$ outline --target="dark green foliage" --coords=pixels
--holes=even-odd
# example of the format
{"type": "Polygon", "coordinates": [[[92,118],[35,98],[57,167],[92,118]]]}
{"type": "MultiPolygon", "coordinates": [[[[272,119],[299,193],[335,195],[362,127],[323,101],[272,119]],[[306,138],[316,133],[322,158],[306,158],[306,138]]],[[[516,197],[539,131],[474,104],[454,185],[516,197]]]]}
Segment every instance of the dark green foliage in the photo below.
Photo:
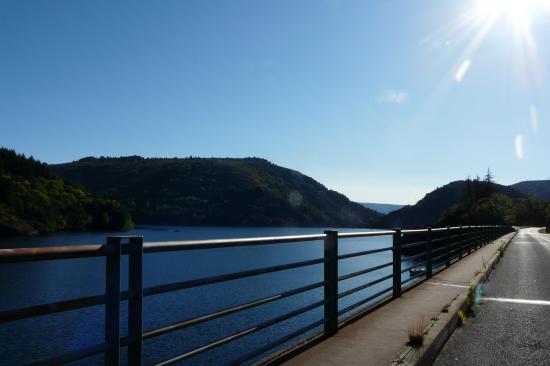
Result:
{"type": "Polygon", "coordinates": [[[391,228],[396,227],[408,228],[434,225],[439,222],[448,209],[456,205],[460,205],[465,202],[471,204],[481,198],[486,197],[494,193],[500,193],[514,200],[517,200],[526,197],[512,188],[494,183],[488,184],[483,180],[476,178],[452,182],[429,193],[415,205],[406,206],[399,210],[392,212],[381,218],[379,226],[391,228]]]}
{"type": "Polygon", "coordinates": [[[515,210],[513,201],[505,195],[500,193],[494,193],[488,196],[480,198],[475,202],[454,205],[446,211],[442,218],[437,225],[513,225],[515,222],[515,210]]]}
{"type": "Polygon", "coordinates": [[[121,158],[86,158],[76,162],[51,166],[54,172],[71,181],[80,183],[96,193],[114,198],[129,208],[135,221],[142,224],[187,225],[307,226],[368,226],[381,215],[349,200],[341,194],[327,189],[321,184],[299,172],[277,166],[263,159],[256,158],[236,159],[224,158],[146,159],[134,156],[121,158]]]}
{"type": "Polygon", "coordinates": [[[464,198],[461,202],[450,207],[442,217],[438,224],[441,225],[481,225],[485,224],[494,225],[544,226],[547,221],[548,216],[549,204],[546,202],[534,197],[510,197],[501,193],[497,193],[497,185],[493,183],[489,172],[484,181],[477,179],[472,181],[468,179],[466,182],[464,198]]]}
{"type": "Polygon", "coordinates": [[[516,204],[516,217],[515,224],[521,226],[535,226],[539,227],[544,226],[548,223],[548,217],[550,213],[550,207],[549,203],[540,199],[533,197],[529,197],[529,198],[521,200],[516,204]]]}
{"type": "Polygon", "coordinates": [[[132,227],[132,221],[126,210],[117,202],[109,199],[99,198],[89,193],[84,187],[74,184],[67,184],[60,178],[51,173],[47,166],[31,158],[16,154],[13,150],[0,148],[0,234],[19,234],[50,233],[59,231],[102,230],[124,230],[132,227]]]}
{"type": "MultiPolygon", "coordinates": [[[[515,189],[518,185],[508,187],[494,183],[492,174],[489,170],[483,179],[478,178],[452,182],[428,194],[415,205],[405,207],[389,214],[381,219],[381,227],[407,227],[461,225],[481,225],[488,224],[503,225],[544,226],[550,219],[550,209],[547,202],[521,193],[515,189]]],[[[528,182],[523,182],[520,186],[529,186],[528,182]]],[[[540,188],[540,184],[535,185],[540,188]]]]}

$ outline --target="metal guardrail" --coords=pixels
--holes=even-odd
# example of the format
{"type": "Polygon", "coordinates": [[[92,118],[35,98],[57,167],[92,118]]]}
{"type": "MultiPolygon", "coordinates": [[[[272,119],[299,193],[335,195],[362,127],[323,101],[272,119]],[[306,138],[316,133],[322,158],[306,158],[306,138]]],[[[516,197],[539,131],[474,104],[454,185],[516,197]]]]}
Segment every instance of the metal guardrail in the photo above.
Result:
{"type": "MultiPolygon", "coordinates": [[[[104,294],[9,310],[0,312],[0,324],[14,321],[97,305],[105,305],[105,333],[104,342],[78,351],[56,356],[34,363],[38,365],[62,364],[103,353],[106,365],[119,365],[121,347],[128,347],[128,365],[142,365],[142,340],[152,338],[320,288],[325,289],[323,299],[274,318],[267,319],[252,327],[245,328],[185,353],[156,364],[167,365],[187,359],[320,307],[323,307],[324,317],[244,355],[239,355],[238,363],[246,362],[290,341],[322,325],[324,330],[315,337],[308,337],[318,341],[336,334],[340,328],[386,301],[399,297],[401,293],[495,239],[515,229],[509,227],[485,226],[469,226],[426,229],[341,233],[326,230],[324,234],[257,238],[144,243],[143,237],[108,237],[105,245],[66,246],[35,248],[0,249],[0,264],[7,263],[106,256],[106,290],[104,294]],[[192,318],[181,320],[164,327],[143,331],[143,297],[174,291],[320,264],[323,264],[324,280],[192,318]],[[324,256],[320,258],[143,288],[143,253],[150,253],[244,246],[311,242],[324,240],[324,256]],[[365,256],[392,250],[392,261],[339,276],[338,269],[339,261],[361,256],[365,256]],[[392,246],[339,255],[339,241],[353,238],[365,238],[383,235],[392,239],[392,246]],[[392,273],[342,292],[338,292],[339,283],[358,276],[380,270],[392,266],[392,273]],[[392,285],[340,310],[338,300],[392,279],[392,285]],[[122,300],[128,300],[128,336],[120,337],[120,305],[122,300]],[[129,286],[127,291],[121,291],[121,268],[120,263],[122,255],[129,255],[129,286]],[[410,267],[402,268],[403,261],[409,261],[414,259],[423,259],[410,267]],[[408,279],[402,281],[402,273],[412,272],[408,279]]],[[[286,357],[306,347],[309,342],[302,339],[299,347],[292,349],[286,357]]]]}

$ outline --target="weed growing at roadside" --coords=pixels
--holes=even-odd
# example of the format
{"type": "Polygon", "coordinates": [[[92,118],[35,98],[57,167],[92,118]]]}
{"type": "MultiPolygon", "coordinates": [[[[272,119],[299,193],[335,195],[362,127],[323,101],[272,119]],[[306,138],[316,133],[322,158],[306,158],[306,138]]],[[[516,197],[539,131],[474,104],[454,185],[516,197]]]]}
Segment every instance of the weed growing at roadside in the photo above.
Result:
{"type": "Polygon", "coordinates": [[[461,327],[463,325],[466,319],[466,314],[461,310],[459,311],[458,312],[458,323],[461,327]]]}
{"type": "Polygon", "coordinates": [[[416,325],[417,326],[409,328],[408,333],[409,341],[409,345],[413,347],[418,347],[422,346],[424,338],[424,322],[422,318],[416,325]]]}

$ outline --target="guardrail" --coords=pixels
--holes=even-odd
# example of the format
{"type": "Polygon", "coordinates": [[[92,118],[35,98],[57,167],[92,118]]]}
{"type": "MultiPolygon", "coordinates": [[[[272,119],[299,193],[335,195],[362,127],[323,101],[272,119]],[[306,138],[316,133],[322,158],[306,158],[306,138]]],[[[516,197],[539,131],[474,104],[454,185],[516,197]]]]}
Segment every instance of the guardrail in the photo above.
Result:
{"type": "Polygon", "coordinates": [[[144,243],[143,237],[108,237],[105,245],[66,246],[34,248],[0,249],[0,264],[7,263],[94,257],[106,257],[106,292],[102,294],[0,312],[0,324],[28,318],[99,305],[105,305],[105,331],[104,342],[77,351],[55,356],[35,363],[39,365],[63,364],[99,354],[105,353],[105,365],[116,365],[120,364],[120,349],[128,346],[128,365],[142,365],[142,341],[152,338],[317,289],[323,288],[323,299],[273,318],[266,319],[252,327],[247,327],[195,349],[163,361],[155,365],[166,365],[185,360],[323,306],[323,317],[246,354],[239,355],[238,360],[231,362],[239,364],[252,360],[296,338],[322,326],[322,332],[300,340],[300,346],[291,347],[269,362],[279,362],[312,345],[337,333],[340,328],[387,302],[400,296],[405,291],[459,260],[466,255],[514,229],[510,227],[482,226],[457,227],[342,233],[327,230],[323,234],[311,235],[151,243],[144,243]],[[164,327],[143,331],[143,297],[271,273],[323,264],[324,277],[321,281],[229,307],[207,314],[179,321],[164,327]],[[144,288],[142,282],[144,253],[151,253],[245,246],[311,242],[324,240],[324,256],[320,258],[178,282],[144,288]],[[353,258],[387,251],[393,251],[392,261],[346,274],[339,275],[338,262],[353,258]],[[376,237],[392,238],[388,246],[346,254],[339,254],[339,242],[352,238],[376,237]],[[392,267],[392,273],[342,292],[338,291],[338,283],[375,271],[392,267]],[[338,300],[392,279],[391,285],[349,306],[340,309],[338,300]],[[120,307],[123,300],[128,300],[128,336],[120,336],[120,307]],[[127,291],[121,291],[121,259],[122,255],[128,255],[129,286],[127,291]],[[402,264],[419,259],[423,260],[403,269],[402,264]],[[402,275],[407,272],[411,273],[407,279],[402,280],[402,275]]]}

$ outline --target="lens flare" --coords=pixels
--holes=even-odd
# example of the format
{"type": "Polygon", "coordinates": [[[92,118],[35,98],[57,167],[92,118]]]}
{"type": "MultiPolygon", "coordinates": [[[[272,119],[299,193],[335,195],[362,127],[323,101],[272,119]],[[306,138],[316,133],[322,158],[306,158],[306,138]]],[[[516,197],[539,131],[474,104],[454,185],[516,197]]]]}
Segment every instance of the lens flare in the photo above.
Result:
{"type": "Polygon", "coordinates": [[[454,77],[456,82],[461,82],[468,71],[470,67],[471,63],[471,60],[467,59],[468,60],[463,61],[460,65],[456,72],[454,77]]]}
{"type": "Polygon", "coordinates": [[[539,119],[537,109],[535,105],[533,104],[531,104],[530,109],[530,116],[532,129],[535,134],[538,133],[539,125],[539,119]]]}
{"type": "Polygon", "coordinates": [[[523,159],[524,156],[523,151],[523,136],[521,135],[517,135],[515,138],[514,144],[515,146],[515,152],[516,158],[520,160],[523,159]]]}

